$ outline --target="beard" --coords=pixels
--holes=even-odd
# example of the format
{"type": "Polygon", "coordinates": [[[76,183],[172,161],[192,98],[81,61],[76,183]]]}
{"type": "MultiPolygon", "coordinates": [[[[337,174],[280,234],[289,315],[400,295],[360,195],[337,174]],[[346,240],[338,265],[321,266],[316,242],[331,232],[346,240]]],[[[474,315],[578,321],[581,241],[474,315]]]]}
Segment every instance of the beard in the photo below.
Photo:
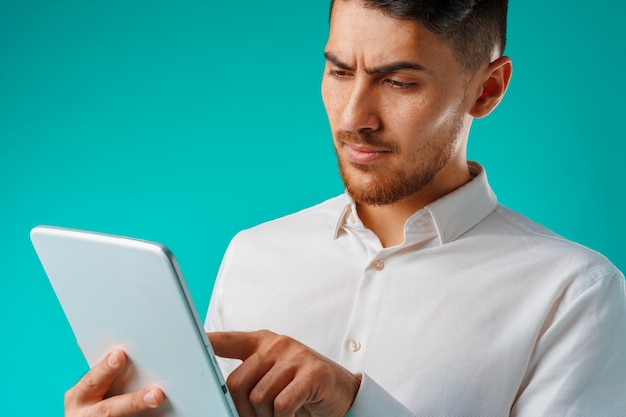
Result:
{"type": "Polygon", "coordinates": [[[387,150],[393,155],[397,154],[399,150],[393,140],[385,140],[370,132],[357,133],[343,130],[335,132],[335,150],[337,154],[339,171],[346,190],[356,203],[375,206],[381,206],[393,204],[420,191],[431,184],[436,174],[454,157],[460,131],[463,125],[462,118],[458,118],[458,122],[453,124],[439,141],[427,141],[404,159],[403,165],[391,169],[381,170],[375,165],[359,164],[342,158],[338,150],[344,143],[366,145],[387,150]]]}

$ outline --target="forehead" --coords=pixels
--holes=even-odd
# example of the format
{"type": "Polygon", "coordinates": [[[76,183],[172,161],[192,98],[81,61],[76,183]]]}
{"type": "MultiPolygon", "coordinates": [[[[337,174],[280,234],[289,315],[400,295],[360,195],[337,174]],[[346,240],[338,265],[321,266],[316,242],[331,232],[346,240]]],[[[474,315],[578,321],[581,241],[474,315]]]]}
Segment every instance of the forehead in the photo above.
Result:
{"type": "Polygon", "coordinates": [[[362,64],[368,66],[374,66],[392,61],[412,61],[423,65],[427,68],[441,66],[452,67],[456,70],[458,66],[451,47],[445,41],[434,34],[417,21],[394,19],[384,14],[381,10],[364,7],[359,0],[335,0],[331,14],[329,38],[327,44],[327,50],[347,61],[352,65],[362,64]]]}

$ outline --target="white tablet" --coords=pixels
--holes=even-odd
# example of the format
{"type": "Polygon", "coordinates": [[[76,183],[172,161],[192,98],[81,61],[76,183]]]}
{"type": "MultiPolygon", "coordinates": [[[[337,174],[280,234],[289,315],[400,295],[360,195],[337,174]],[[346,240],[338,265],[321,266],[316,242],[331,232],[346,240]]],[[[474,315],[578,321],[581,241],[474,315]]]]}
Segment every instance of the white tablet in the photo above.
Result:
{"type": "Polygon", "coordinates": [[[128,374],[124,382],[112,388],[111,395],[149,386],[159,386],[166,394],[166,401],[160,409],[151,411],[145,415],[163,417],[193,417],[197,416],[236,417],[236,412],[203,327],[176,262],[171,252],[161,244],[134,239],[89,232],[38,225],[31,232],[31,240],[88,364],[92,367],[114,348],[123,348],[129,359],[128,374]]]}

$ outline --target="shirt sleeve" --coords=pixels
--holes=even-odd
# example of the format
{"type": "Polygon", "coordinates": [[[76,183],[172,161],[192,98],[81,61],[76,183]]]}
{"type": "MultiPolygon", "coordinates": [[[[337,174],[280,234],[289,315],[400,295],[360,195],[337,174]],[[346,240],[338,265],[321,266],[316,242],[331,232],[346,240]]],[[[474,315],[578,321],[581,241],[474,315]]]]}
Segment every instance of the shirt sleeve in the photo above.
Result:
{"type": "Polygon", "coordinates": [[[529,363],[528,370],[511,411],[511,417],[552,416],[594,416],[598,417],[624,415],[626,410],[626,301],[623,275],[616,273],[602,276],[590,282],[548,317],[529,363]]]}
{"type": "Polygon", "coordinates": [[[405,417],[413,417],[413,414],[402,404],[392,396],[368,376],[363,372],[361,385],[351,408],[346,417],[378,417],[382,416],[405,417]]]}

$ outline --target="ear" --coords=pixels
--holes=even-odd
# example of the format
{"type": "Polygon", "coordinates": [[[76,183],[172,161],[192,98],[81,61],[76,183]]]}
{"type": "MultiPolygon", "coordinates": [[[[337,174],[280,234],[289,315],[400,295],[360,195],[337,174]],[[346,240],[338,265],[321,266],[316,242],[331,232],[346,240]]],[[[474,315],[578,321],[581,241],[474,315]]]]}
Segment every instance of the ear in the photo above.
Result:
{"type": "Polygon", "coordinates": [[[512,71],[512,64],[510,59],[506,56],[502,56],[490,63],[484,71],[483,82],[479,88],[478,95],[471,108],[470,115],[476,118],[481,118],[486,116],[494,109],[495,109],[504,96],[509,83],[512,71]]]}

